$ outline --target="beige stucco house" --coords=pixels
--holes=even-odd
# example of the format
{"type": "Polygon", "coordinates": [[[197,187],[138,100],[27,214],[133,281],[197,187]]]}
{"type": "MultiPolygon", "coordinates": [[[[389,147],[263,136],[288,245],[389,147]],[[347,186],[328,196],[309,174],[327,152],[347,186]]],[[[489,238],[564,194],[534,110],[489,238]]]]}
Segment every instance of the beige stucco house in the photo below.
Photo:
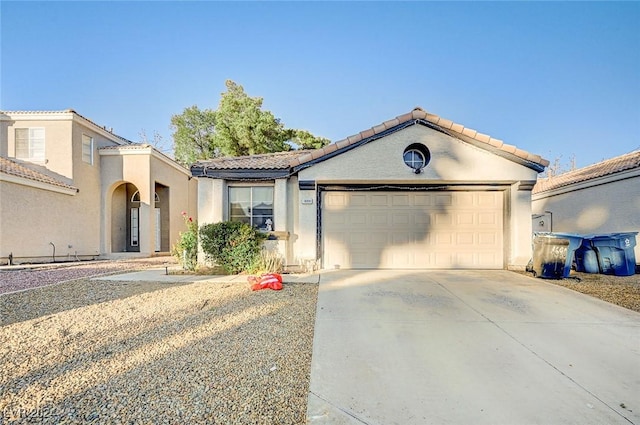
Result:
{"type": "Polygon", "coordinates": [[[232,158],[223,158],[199,162],[191,167],[192,175],[198,178],[198,217],[201,224],[230,220],[242,220],[271,233],[274,245],[284,257],[288,266],[299,266],[315,260],[321,268],[458,269],[523,269],[531,257],[531,190],[549,161],[470,129],[417,108],[407,113],[320,149],[232,158]]]}
{"type": "MultiPolygon", "coordinates": [[[[624,232],[640,232],[640,150],[639,150],[585,167],[552,177],[540,179],[534,188],[532,196],[533,230],[583,234],[590,234],[624,232]]],[[[636,261],[640,260],[640,246],[636,243],[635,252],[636,261]]]]}
{"type": "Polygon", "coordinates": [[[188,171],[151,146],[133,143],[71,110],[59,111],[0,112],[0,263],[6,264],[11,256],[14,263],[136,256],[145,256],[168,252],[184,226],[181,211],[195,215],[197,206],[197,184],[188,171]]]}

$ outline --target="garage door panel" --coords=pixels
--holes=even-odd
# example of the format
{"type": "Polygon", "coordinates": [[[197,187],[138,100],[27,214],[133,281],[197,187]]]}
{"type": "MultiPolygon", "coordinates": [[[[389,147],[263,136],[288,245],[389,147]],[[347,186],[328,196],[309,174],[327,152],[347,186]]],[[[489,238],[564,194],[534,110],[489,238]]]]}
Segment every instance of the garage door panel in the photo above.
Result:
{"type": "Polygon", "coordinates": [[[498,224],[501,218],[501,214],[499,215],[498,213],[492,212],[484,212],[480,213],[477,213],[478,220],[478,224],[483,225],[494,225],[498,224]]]}
{"type": "Polygon", "coordinates": [[[362,268],[503,268],[503,192],[327,192],[323,195],[322,218],[322,253],[325,267],[362,268]]]}
{"type": "Polygon", "coordinates": [[[391,221],[389,212],[383,211],[376,211],[369,214],[370,219],[369,221],[374,227],[376,226],[381,227],[379,226],[385,227],[389,225],[391,221]]]}
{"type": "Polygon", "coordinates": [[[409,206],[411,205],[410,201],[410,197],[408,194],[404,194],[396,195],[394,194],[391,199],[391,205],[395,207],[404,207],[409,206]]]}
{"type": "Polygon", "coordinates": [[[458,232],[460,233],[456,233],[456,244],[459,245],[466,245],[470,246],[474,245],[475,241],[474,238],[475,234],[473,233],[466,233],[458,232]]]}
{"type": "Polygon", "coordinates": [[[440,194],[435,196],[435,205],[438,206],[449,206],[453,205],[453,201],[452,196],[451,194],[440,194]]]}
{"type": "Polygon", "coordinates": [[[389,206],[389,196],[387,195],[373,194],[370,199],[370,205],[374,207],[378,206],[389,206]]]}
{"type": "Polygon", "coordinates": [[[422,194],[418,193],[413,196],[413,205],[418,206],[428,206],[433,205],[433,195],[429,194],[422,194]]]}
{"type": "Polygon", "coordinates": [[[472,212],[462,212],[456,214],[456,221],[457,225],[474,225],[476,221],[476,213],[472,212]]]}
{"type": "Polygon", "coordinates": [[[353,206],[367,206],[368,204],[368,199],[366,195],[367,194],[363,194],[353,193],[354,194],[350,194],[348,204],[350,207],[353,206]]]}
{"type": "Polygon", "coordinates": [[[413,224],[413,215],[407,212],[404,211],[391,214],[391,221],[395,228],[404,226],[405,228],[412,224],[413,224]]]}

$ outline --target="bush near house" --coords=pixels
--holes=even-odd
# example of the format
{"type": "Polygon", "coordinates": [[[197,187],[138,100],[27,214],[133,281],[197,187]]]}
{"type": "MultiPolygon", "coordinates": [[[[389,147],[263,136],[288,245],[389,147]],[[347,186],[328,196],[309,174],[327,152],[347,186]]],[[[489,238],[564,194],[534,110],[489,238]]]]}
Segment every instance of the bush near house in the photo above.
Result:
{"type": "Polygon", "coordinates": [[[172,248],[171,253],[178,261],[184,269],[192,271],[196,269],[197,263],[198,239],[198,226],[197,221],[188,216],[186,212],[181,212],[187,228],[186,232],[180,232],[179,240],[177,242],[172,248]]]}
{"type": "Polygon", "coordinates": [[[224,222],[203,225],[200,229],[200,235],[201,247],[207,258],[224,268],[227,273],[234,274],[245,272],[253,272],[256,262],[260,256],[262,245],[268,236],[246,223],[226,221],[224,222]]]}

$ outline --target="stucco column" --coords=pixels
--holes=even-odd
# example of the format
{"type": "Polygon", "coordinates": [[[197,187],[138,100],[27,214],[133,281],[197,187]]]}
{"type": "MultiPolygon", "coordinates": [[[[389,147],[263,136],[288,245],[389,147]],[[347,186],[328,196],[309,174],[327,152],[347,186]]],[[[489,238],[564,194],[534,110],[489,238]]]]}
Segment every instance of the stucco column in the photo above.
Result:
{"type": "Polygon", "coordinates": [[[288,213],[288,207],[289,201],[287,195],[287,179],[276,179],[274,187],[274,230],[279,231],[287,231],[288,213]]]}
{"type": "Polygon", "coordinates": [[[155,182],[148,182],[149,186],[145,188],[141,187],[139,189],[140,193],[139,222],[140,246],[140,253],[151,255],[155,250],[155,196],[154,198],[155,190],[155,182]]]}
{"type": "Polygon", "coordinates": [[[527,264],[532,257],[532,236],[531,213],[531,191],[535,182],[523,181],[519,181],[511,186],[511,197],[510,232],[511,254],[508,259],[507,268],[513,270],[524,270],[527,264]]]}
{"type": "Polygon", "coordinates": [[[218,181],[210,178],[203,177],[198,179],[198,193],[197,210],[198,224],[201,225],[215,222],[214,216],[215,218],[214,209],[219,208],[220,200],[214,198],[214,183],[218,183],[218,181]]]}
{"type": "Polygon", "coordinates": [[[316,203],[317,189],[313,190],[300,190],[298,204],[298,221],[295,225],[295,238],[296,244],[295,251],[298,256],[297,260],[315,260],[319,254],[316,251],[317,212],[318,205],[316,203]]]}

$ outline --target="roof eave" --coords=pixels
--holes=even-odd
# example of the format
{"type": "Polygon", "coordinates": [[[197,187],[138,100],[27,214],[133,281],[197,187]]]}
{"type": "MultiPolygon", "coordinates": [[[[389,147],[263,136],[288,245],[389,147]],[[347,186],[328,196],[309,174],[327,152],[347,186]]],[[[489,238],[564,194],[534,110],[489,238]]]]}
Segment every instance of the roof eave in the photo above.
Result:
{"type": "Polygon", "coordinates": [[[331,152],[314,158],[313,155],[293,167],[294,173],[311,166],[329,159],[346,152],[414,125],[419,124],[452,137],[456,138],[472,145],[488,151],[509,160],[534,170],[539,173],[543,171],[546,167],[544,164],[531,161],[493,146],[489,144],[477,141],[463,134],[446,129],[436,124],[425,119],[418,118],[405,121],[355,142],[342,146],[331,152]]]}
{"type": "Polygon", "coordinates": [[[217,169],[199,165],[193,165],[191,168],[191,173],[193,177],[203,177],[227,180],[246,181],[273,180],[289,177],[291,174],[291,169],[217,169]]]}

